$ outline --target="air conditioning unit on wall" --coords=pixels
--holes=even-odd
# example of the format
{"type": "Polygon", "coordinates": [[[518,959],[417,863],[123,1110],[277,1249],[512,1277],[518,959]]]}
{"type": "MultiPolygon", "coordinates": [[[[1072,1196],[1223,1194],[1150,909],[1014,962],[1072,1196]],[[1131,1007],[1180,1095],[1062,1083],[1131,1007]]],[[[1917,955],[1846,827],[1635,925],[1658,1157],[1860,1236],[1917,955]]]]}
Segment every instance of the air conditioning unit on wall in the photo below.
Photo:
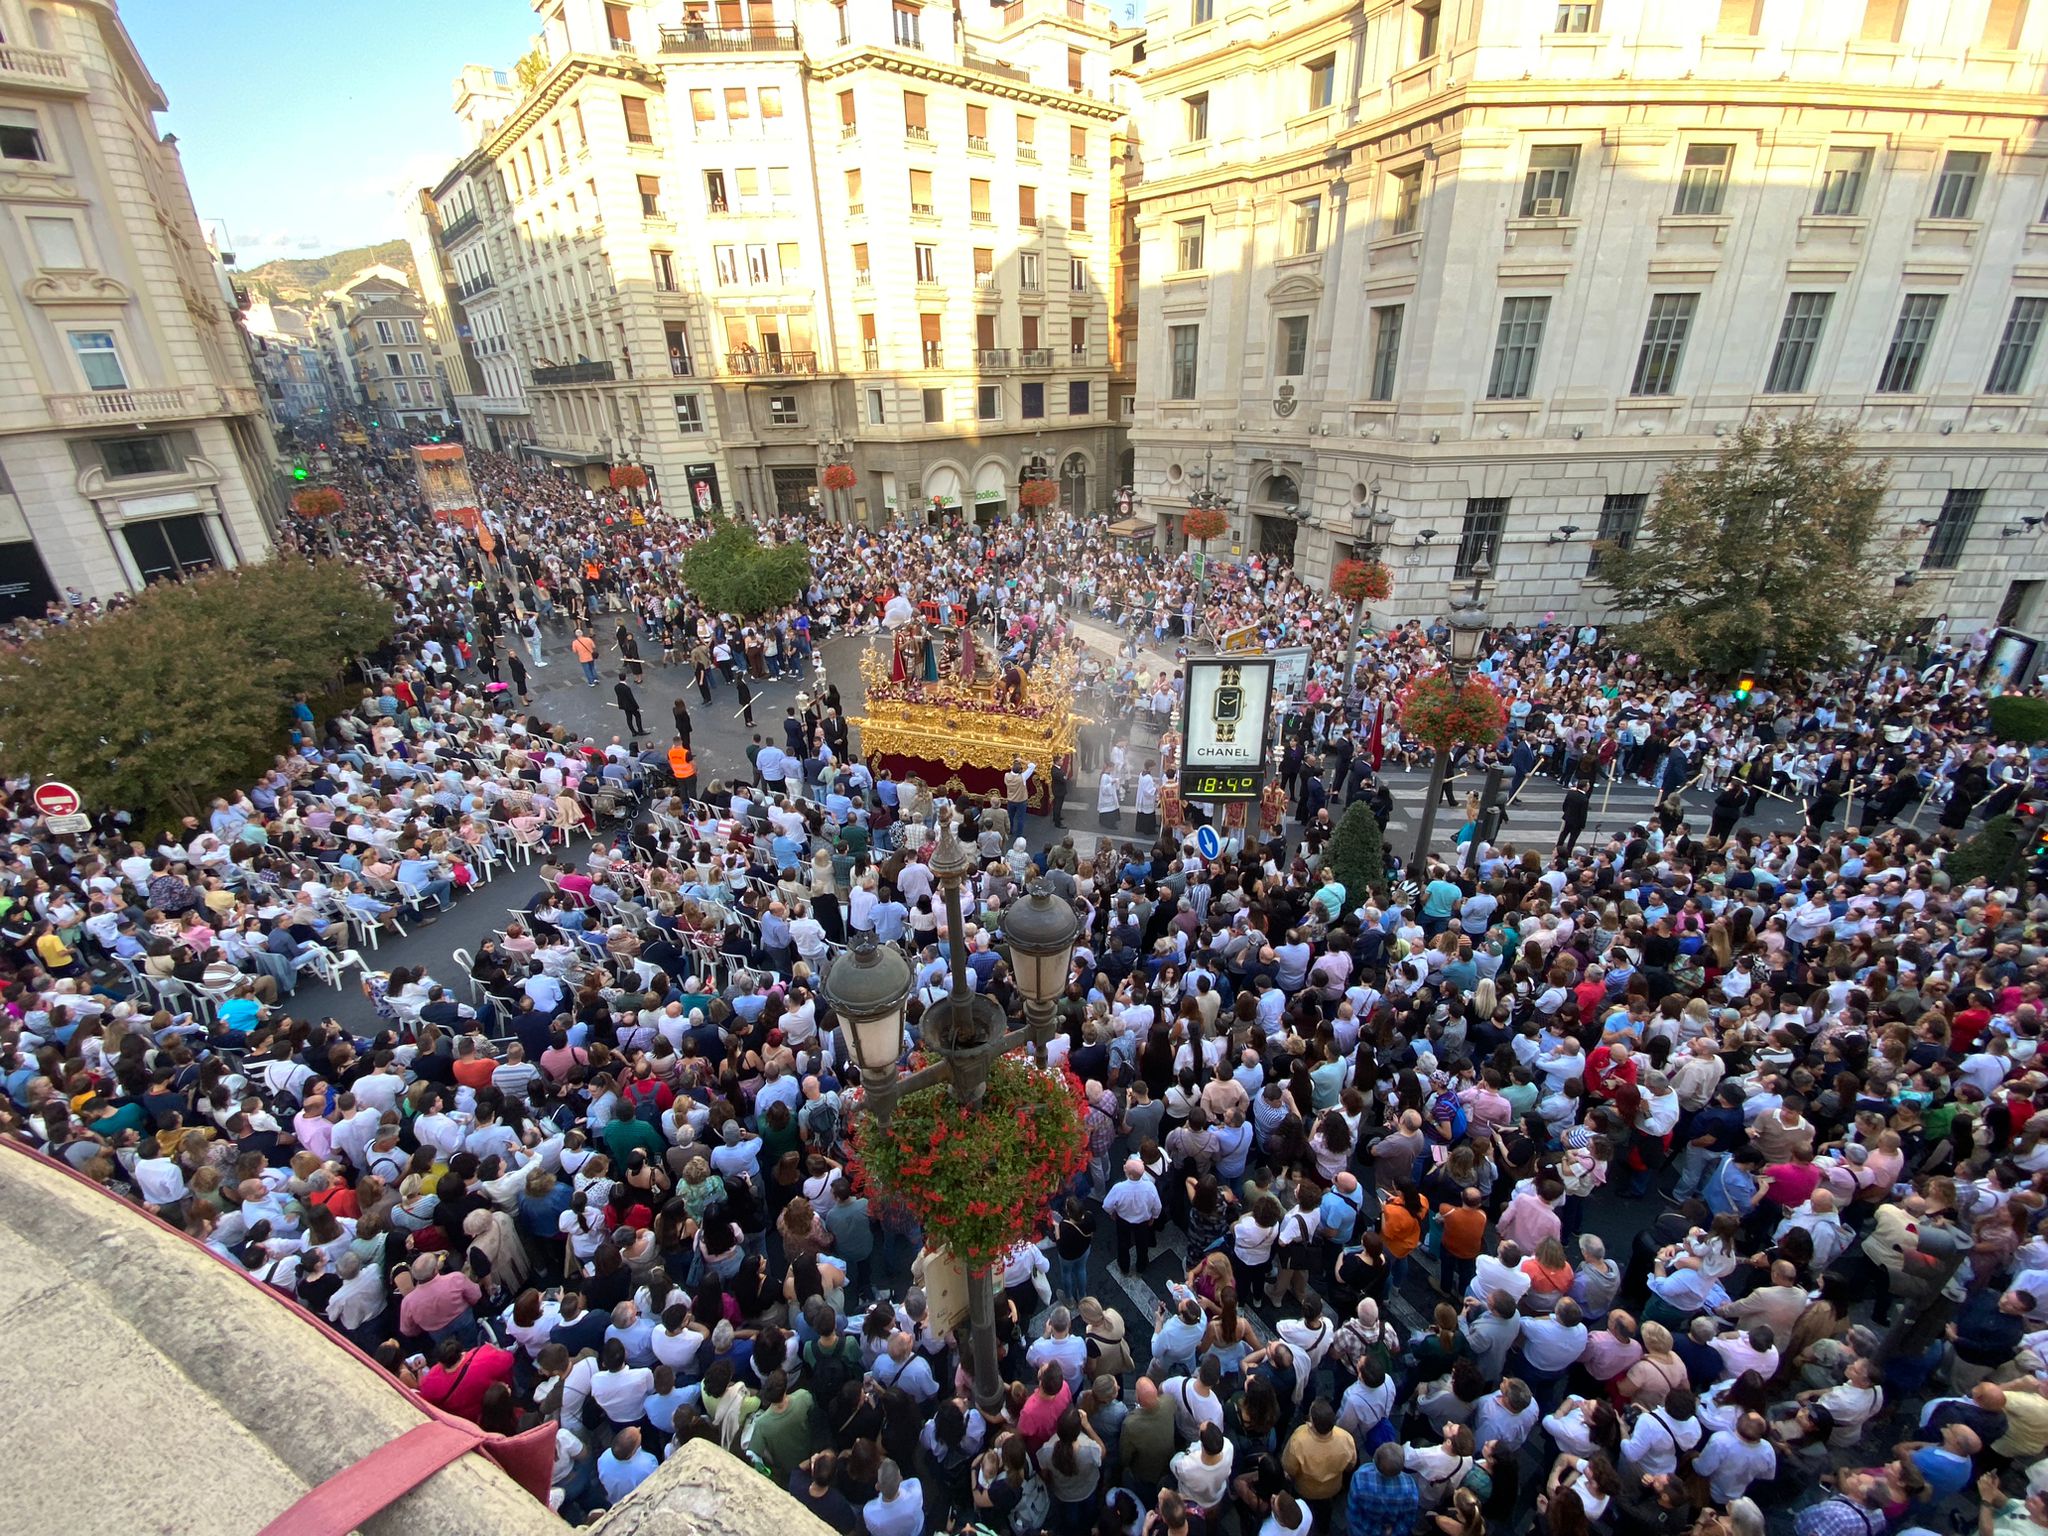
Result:
{"type": "Polygon", "coordinates": [[[1557,218],[1562,216],[1563,203],[1561,198],[1535,198],[1532,203],[1532,217],[1541,218],[1557,218]]]}

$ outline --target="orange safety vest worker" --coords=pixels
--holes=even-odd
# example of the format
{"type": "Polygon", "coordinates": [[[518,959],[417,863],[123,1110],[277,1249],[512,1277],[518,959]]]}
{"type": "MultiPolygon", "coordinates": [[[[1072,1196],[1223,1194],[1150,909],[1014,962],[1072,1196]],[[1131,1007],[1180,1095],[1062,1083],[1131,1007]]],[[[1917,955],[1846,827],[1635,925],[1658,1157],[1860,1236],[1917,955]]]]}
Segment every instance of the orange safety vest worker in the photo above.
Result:
{"type": "Polygon", "coordinates": [[[689,748],[678,744],[670,748],[667,755],[672,776],[680,784],[685,783],[695,777],[696,771],[689,748]]]}

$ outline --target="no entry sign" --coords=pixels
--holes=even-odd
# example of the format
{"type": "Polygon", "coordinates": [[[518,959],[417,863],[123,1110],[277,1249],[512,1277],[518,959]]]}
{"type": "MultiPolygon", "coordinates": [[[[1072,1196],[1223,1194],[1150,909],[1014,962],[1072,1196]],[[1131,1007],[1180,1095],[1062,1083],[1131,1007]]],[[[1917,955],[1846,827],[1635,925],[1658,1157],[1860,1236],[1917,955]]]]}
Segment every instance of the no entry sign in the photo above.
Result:
{"type": "Polygon", "coordinates": [[[51,780],[37,786],[33,793],[33,803],[39,812],[50,817],[69,816],[78,813],[83,803],[80,795],[70,785],[51,780]]]}

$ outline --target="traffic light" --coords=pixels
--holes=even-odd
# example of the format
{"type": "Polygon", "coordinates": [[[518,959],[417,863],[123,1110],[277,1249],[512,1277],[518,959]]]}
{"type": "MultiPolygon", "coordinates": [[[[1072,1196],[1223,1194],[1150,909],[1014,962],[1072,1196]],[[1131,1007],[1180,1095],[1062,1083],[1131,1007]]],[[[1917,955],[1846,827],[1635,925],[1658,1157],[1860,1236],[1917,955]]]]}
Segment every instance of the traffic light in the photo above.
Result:
{"type": "Polygon", "coordinates": [[[1754,678],[1745,675],[1738,680],[1735,689],[1735,701],[1738,706],[1746,706],[1750,701],[1754,686],[1754,678]]]}
{"type": "Polygon", "coordinates": [[[309,471],[303,463],[295,463],[291,474],[295,482],[305,482],[309,477],[309,471]]]}

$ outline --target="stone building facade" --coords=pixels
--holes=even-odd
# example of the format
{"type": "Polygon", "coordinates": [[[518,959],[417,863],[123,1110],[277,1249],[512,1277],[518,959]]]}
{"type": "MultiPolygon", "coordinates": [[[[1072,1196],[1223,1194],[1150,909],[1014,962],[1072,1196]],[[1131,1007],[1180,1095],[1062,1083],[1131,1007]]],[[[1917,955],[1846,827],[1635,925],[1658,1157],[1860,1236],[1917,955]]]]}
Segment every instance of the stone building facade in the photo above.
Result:
{"type": "Polygon", "coordinates": [[[1171,548],[1208,448],[1233,498],[1235,548],[1286,552],[1315,579],[1381,524],[1398,584],[1389,615],[1428,614],[1485,559],[1493,612],[1517,619],[1602,617],[1594,540],[1632,538],[1663,470],[1678,458],[1709,455],[1743,422],[1805,414],[1849,421],[1890,465],[1896,556],[1926,610],[1967,623],[2040,623],[2048,563],[2037,518],[2048,464],[2041,334],[2048,321],[2048,155],[2039,85],[2048,62],[2048,9],[1995,0],[1683,3],[1679,0],[1380,0],[1362,7],[1277,2],[1223,12],[1208,0],[1171,0],[1148,11],[1134,137],[1145,167],[1134,197],[1143,269],[1135,447],[1138,503],[1171,548]]]}
{"type": "Polygon", "coordinates": [[[0,286],[0,619],[36,613],[65,589],[104,598],[158,581],[264,556],[280,494],[263,398],[235,322],[236,295],[206,245],[172,138],[158,136],[153,119],[167,104],[111,5],[82,0],[36,5],[0,0],[0,286]]]}

